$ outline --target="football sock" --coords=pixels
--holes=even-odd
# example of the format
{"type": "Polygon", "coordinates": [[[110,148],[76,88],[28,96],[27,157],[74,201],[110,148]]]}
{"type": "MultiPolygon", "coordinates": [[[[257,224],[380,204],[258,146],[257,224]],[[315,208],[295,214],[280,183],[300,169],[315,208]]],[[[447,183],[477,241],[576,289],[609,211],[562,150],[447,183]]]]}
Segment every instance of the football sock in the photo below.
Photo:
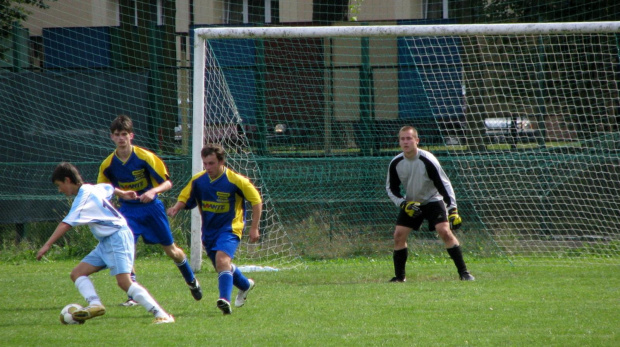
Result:
{"type": "Polygon", "coordinates": [[[250,282],[236,266],[236,265],[232,264],[233,285],[241,290],[245,290],[249,289],[250,285],[250,282]]]}
{"type": "Polygon", "coordinates": [[[233,277],[231,271],[223,271],[218,273],[218,285],[220,296],[220,298],[223,298],[230,302],[232,293],[233,285],[233,277]]]}
{"type": "Polygon", "coordinates": [[[134,282],[130,287],[126,293],[142,306],[149,312],[153,314],[156,318],[161,317],[167,316],[167,314],[159,305],[146,289],[136,282],[134,282]]]}
{"type": "MultiPolygon", "coordinates": [[[[130,273],[130,277],[132,281],[132,282],[136,282],[137,281],[136,279],[136,275],[133,271],[130,273]]],[[[134,300],[133,299],[132,297],[128,295],[128,299],[130,300],[134,300]]]]}
{"type": "Polygon", "coordinates": [[[393,252],[393,257],[395,276],[396,278],[403,279],[405,278],[405,268],[408,256],[408,248],[403,248],[405,249],[395,250],[393,252]]]}
{"type": "Polygon", "coordinates": [[[447,251],[454,262],[458,272],[460,274],[468,270],[465,263],[463,257],[460,245],[456,245],[456,246],[447,249],[447,251]]]}
{"type": "Polygon", "coordinates": [[[81,276],[76,279],[75,284],[76,288],[88,303],[88,305],[102,305],[101,301],[96,292],[93,284],[89,277],[85,276],[81,276]]]}
{"type": "Polygon", "coordinates": [[[187,258],[183,258],[185,259],[180,263],[175,263],[178,268],[183,276],[186,282],[186,283],[190,283],[194,281],[195,277],[193,272],[187,260],[187,258]]]}

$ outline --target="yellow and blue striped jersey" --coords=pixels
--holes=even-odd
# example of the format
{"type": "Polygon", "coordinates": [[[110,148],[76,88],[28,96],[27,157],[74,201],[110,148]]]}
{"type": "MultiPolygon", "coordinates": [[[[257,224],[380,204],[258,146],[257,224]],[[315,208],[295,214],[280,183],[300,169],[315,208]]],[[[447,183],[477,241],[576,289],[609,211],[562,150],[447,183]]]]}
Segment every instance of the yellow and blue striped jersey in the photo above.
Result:
{"type": "Polygon", "coordinates": [[[199,206],[202,220],[202,239],[207,240],[222,232],[231,232],[241,238],[245,222],[245,200],[254,205],[262,203],[262,199],[258,191],[248,178],[226,167],[223,174],[212,180],[205,171],[195,174],[179,195],[177,200],[186,204],[186,210],[199,206]]]}
{"type": "MultiPolygon", "coordinates": [[[[163,161],[155,154],[141,147],[133,146],[132,153],[128,159],[124,162],[119,159],[114,152],[104,160],[100,166],[97,183],[109,183],[118,188],[124,190],[130,190],[135,191],[140,195],[152,188],[157,186],[169,179],[169,173],[163,161]]],[[[140,203],[139,200],[128,201],[122,200],[123,203],[140,203]]]]}

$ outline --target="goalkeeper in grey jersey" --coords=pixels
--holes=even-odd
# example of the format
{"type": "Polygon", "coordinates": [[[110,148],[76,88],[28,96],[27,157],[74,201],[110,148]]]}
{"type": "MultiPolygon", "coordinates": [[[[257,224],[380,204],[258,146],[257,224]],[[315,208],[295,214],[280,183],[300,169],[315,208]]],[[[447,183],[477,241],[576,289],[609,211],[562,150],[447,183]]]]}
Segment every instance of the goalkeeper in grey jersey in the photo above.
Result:
{"type": "Polygon", "coordinates": [[[426,218],[430,231],[436,231],[445,244],[448,253],[455,263],[461,280],[472,280],[476,279],[468,272],[458,240],[451,231],[458,229],[461,225],[461,218],[458,214],[455,196],[451,183],[436,157],[428,151],[418,148],[419,140],[417,130],[411,126],[405,126],[399,130],[399,144],[403,152],[393,158],[389,165],[386,184],[387,193],[390,198],[400,209],[394,233],[394,247],[393,256],[395,275],[390,282],[406,282],[405,267],[408,256],[407,238],[412,230],[418,230],[426,218]],[[405,197],[401,193],[401,186],[405,192],[405,197]]]}

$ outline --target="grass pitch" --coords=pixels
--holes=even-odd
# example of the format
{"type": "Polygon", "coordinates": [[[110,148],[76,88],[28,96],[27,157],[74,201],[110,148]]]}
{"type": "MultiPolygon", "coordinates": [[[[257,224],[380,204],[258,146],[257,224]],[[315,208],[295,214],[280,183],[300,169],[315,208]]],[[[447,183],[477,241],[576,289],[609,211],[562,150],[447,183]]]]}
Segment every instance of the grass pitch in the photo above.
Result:
{"type": "Polygon", "coordinates": [[[215,306],[217,295],[216,275],[206,263],[198,276],[205,296],[199,303],[193,300],[179,272],[167,257],[137,260],[138,279],[177,320],[174,324],[152,325],[153,318],[141,306],[128,308],[117,306],[126,298],[107,271],[91,276],[107,310],[106,315],[87,321],[85,325],[63,326],[58,320],[59,311],[68,303],[86,304],[69,279],[69,273],[77,261],[0,263],[0,343],[4,346],[208,346],[527,346],[620,346],[620,270],[618,266],[585,264],[565,266],[557,263],[541,265],[515,266],[502,262],[477,260],[468,265],[478,280],[474,282],[459,282],[452,264],[408,262],[408,283],[385,283],[392,275],[391,259],[351,259],[308,263],[306,268],[273,272],[248,273],[258,284],[243,308],[233,308],[233,315],[223,316],[215,306]]]}

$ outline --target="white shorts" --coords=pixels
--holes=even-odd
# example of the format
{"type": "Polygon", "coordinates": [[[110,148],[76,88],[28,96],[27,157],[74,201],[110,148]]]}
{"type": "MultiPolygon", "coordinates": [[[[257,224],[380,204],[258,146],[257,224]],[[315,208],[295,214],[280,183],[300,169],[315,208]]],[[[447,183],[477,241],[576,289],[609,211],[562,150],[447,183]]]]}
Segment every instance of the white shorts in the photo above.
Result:
{"type": "Polygon", "coordinates": [[[124,273],[131,273],[133,267],[134,257],[134,241],[132,232],[127,228],[123,228],[117,232],[101,240],[94,250],[81,260],[96,267],[103,266],[110,269],[110,275],[115,276],[124,273]]]}

